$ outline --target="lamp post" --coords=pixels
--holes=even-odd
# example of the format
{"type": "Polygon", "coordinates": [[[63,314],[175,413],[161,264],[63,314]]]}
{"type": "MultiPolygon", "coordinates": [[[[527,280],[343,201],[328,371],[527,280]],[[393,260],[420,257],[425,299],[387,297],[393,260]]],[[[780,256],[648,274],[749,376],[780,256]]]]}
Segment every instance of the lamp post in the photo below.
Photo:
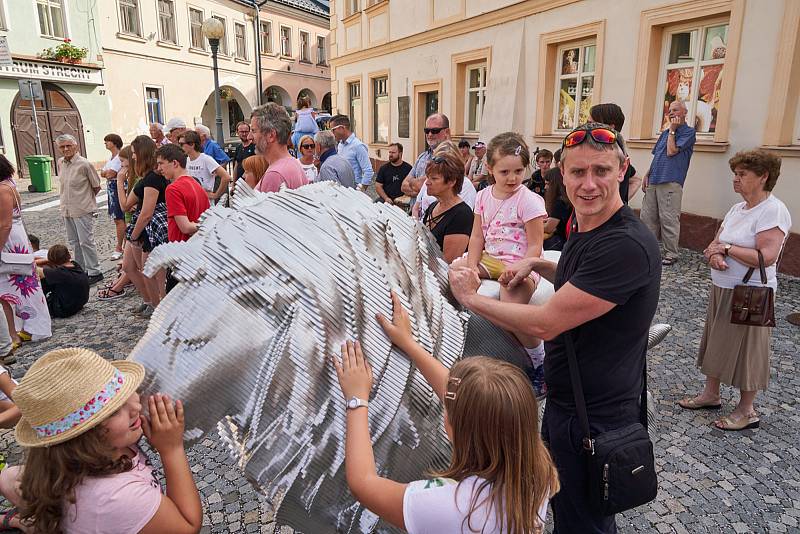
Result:
{"type": "Polygon", "coordinates": [[[218,67],[218,52],[220,39],[224,37],[225,30],[222,22],[214,18],[207,18],[202,25],[202,33],[208,40],[211,47],[213,67],[214,83],[215,120],[217,141],[220,145],[224,145],[224,137],[221,104],[218,67]]]}

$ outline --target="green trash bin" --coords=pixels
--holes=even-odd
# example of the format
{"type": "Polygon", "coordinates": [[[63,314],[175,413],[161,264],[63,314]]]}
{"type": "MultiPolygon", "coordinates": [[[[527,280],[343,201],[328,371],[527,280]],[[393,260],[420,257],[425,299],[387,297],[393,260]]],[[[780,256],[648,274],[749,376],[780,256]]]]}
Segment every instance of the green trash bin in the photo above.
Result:
{"type": "Polygon", "coordinates": [[[30,155],[25,157],[28,166],[31,183],[29,187],[29,191],[34,192],[48,192],[52,189],[51,168],[52,157],[48,155],[30,155]]]}

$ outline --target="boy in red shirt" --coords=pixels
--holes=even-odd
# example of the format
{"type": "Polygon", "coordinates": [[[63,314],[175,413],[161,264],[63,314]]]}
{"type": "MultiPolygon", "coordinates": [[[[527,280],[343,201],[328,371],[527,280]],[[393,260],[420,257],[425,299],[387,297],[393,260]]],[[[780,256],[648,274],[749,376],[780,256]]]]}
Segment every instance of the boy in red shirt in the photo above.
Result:
{"type": "Polygon", "coordinates": [[[180,147],[174,144],[170,144],[160,147],[157,151],[157,171],[170,182],[166,190],[166,200],[168,220],[168,238],[170,242],[188,240],[198,229],[197,222],[201,215],[210,205],[208,196],[200,184],[192,177],[188,175],[185,168],[187,156],[180,147]]]}

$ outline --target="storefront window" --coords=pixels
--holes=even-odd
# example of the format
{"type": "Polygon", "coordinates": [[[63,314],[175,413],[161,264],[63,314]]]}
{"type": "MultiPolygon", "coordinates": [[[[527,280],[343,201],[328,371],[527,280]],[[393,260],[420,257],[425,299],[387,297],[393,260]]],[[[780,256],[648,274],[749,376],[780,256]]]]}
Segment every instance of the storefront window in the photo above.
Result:
{"type": "Polygon", "coordinates": [[[708,25],[677,29],[667,33],[664,45],[664,62],[661,85],[664,89],[663,101],[658,103],[659,117],[657,133],[669,126],[668,110],[671,103],[677,100],[684,102],[688,110],[687,122],[695,127],[698,134],[712,134],[716,131],[717,116],[728,38],[728,23],[717,23],[708,25]]]}

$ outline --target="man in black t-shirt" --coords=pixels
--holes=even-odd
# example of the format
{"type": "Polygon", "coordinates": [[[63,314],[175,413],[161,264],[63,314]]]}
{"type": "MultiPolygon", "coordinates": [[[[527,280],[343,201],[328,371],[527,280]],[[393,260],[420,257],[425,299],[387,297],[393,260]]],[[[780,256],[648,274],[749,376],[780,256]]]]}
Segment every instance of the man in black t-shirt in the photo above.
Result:
{"type": "Polygon", "coordinates": [[[237,124],[237,134],[241,140],[241,144],[237,146],[234,157],[235,165],[233,183],[244,175],[244,170],[242,162],[248,157],[254,155],[256,146],[252,139],[249,122],[242,121],[237,124]]]}
{"type": "Polygon", "coordinates": [[[479,279],[470,269],[450,269],[451,292],[464,306],[512,332],[521,332],[547,340],[544,367],[548,398],[541,431],[559,472],[561,490],[552,500],[556,533],[616,533],[615,516],[602,516],[588,499],[586,461],[582,446],[583,433],[578,422],[565,345],[567,334],[573,338],[592,436],[639,422],[648,332],[658,301],[661,270],[659,246],[653,235],[622,201],[618,190],[629,164],[621,136],[611,141],[599,132],[597,141],[591,132],[605,125],[590,123],[579,127],[567,136],[571,144],[563,149],[560,164],[568,197],[574,206],[577,229],[572,231],[557,265],[540,258],[527,258],[510,267],[500,278],[501,284],[515,285],[534,270],[554,284],[555,294],[542,306],[506,303],[478,295],[479,279]]]}
{"type": "Polygon", "coordinates": [[[376,202],[384,202],[392,204],[399,197],[403,196],[401,189],[404,180],[413,167],[408,163],[403,161],[403,146],[399,143],[394,143],[389,146],[388,153],[389,162],[385,164],[378,170],[375,186],[376,191],[378,195],[376,202]]]}

